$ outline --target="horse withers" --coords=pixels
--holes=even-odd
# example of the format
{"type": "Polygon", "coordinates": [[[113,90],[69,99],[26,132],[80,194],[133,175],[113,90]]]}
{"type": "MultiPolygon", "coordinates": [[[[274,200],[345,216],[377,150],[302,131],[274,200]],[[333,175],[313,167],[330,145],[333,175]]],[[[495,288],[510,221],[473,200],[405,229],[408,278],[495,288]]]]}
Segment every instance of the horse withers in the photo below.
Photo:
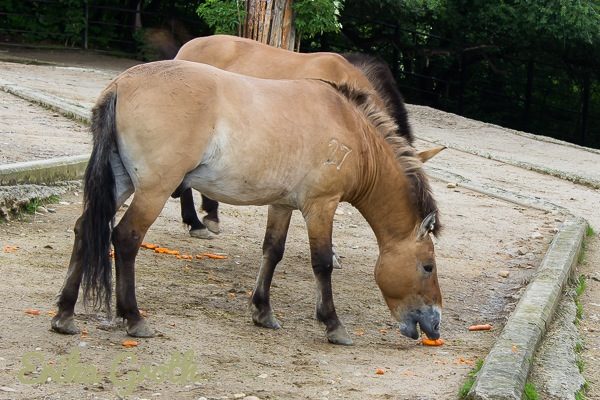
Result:
{"type": "MultiPolygon", "coordinates": [[[[344,83],[372,93],[372,99],[394,119],[399,128],[397,133],[412,143],[413,137],[407,117],[407,113],[403,99],[398,90],[392,74],[386,64],[372,57],[360,54],[347,54],[341,55],[327,52],[309,53],[299,53],[274,47],[249,39],[226,35],[215,35],[193,39],[182,46],[175,58],[179,59],[207,64],[225,70],[259,78],[274,79],[300,79],[304,78],[321,79],[340,84],[344,83]]],[[[195,210],[193,197],[191,189],[177,191],[173,196],[180,197],[182,221],[189,226],[190,236],[200,238],[212,238],[214,234],[220,232],[218,209],[218,203],[202,194],[202,208],[206,213],[201,223],[195,210]]]]}
{"type": "Polygon", "coordinates": [[[253,323],[267,328],[280,328],[270,304],[270,287],[275,267],[282,258],[292,211],[299,208],[306,223],[317,290],[316,318],[325,324],[327,340],[337,344],[352,344],[352,340],[336,314],[332,290],[332,229],[334,213],[340,201],[350,202],[362,213],[376,235],[380,253],[375,268],[375,279],[394,318],[399,322],[402,334],[417,339],[418,326],[431,338],[438,338],[442,302],[431,235],[439,231],[438,210],[418,155],[406,140],[395,135],[396,124],[379,109],[368,94],[346,86],[338,86],[316,80],[262,80],[228,72],[206,65],[183,61],[165,61],[136,66],[122,73],[105,89],[94,108],[92,118],[93,150],[84,178],[84,212],[75,224],[75,239],[67,277],[58,301],[58,311],[50,326],[57,332],[71,334],[78,332],[74,319],[74,308],[81,283],[85,302],[110,309],[112,284],[110,246],[114,246],[116,279],[116,314],[125,320],[129,336],[152,337],[153,331],[139,312],[135,292],[135,260],[144,236],[176,187],[195,188],[219,201],[237,205],[269,205],[262,260],[251,300],[253,323]],[[117,210],[132,193],[134,198],[115,228],[111,227],[117,210]]]}

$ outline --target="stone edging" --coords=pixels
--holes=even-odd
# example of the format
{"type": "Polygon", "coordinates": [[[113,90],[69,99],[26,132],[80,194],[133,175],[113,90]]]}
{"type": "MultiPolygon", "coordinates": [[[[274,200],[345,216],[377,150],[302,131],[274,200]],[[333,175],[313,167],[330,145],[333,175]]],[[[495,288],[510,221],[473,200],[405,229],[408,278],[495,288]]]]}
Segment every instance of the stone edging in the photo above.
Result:
{"type": "Polygon", "coordinates": [[[0,185],[4,186],[8,185],[25,184],[44,184],[62,181],[80,179],[83,175],[89,159],[89,155],[79,155],[75,156],[62,157],[44,160],[17,163],[0,165],[0,185]]]}
{"type": "Polygon", "coordinates": [[[486,358],[467,397],[471,400],[521,400],[534,354],[551,321],[557,305],[561,299],[562,291],[576,263],[587,228],[587,222],[579,217],[569,216],[554,238],[533,280],[528,286],[515,309],[511,314],[502,332],[486,358]]]}

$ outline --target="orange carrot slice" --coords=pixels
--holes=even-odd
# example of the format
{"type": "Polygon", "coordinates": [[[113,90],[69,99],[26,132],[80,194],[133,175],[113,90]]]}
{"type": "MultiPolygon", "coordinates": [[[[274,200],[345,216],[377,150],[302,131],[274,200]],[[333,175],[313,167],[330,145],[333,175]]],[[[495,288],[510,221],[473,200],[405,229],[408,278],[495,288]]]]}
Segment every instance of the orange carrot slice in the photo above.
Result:
{"type": "Polygon", "coordinates": [[[375,370],[375,374],[380,375],[381,375],[385,374],[385,370],[381,368],[378,368],[375,370]]]}
{"type": "Polygon", "coordinates": [[[24,312],[29,315],[32,315],[37,316],[41,314],[41,311],[36,309],[26,309],[24,312]]]}
{"type": "Polygon", "coordinates": [[[213,259],[227,259],[228,257],[227,255],[223,255],[211,253],[202,253],[202,256],[213,259]]]}
{"type": "Polygon", "coordinates": [[[488,324],[482,324],[478,325],[472,325],[468,327],[468,330],[471,331],[481,331],[490,330],[492,329],[492,325],[488,324]]]}
{"type": "Polygon", "coordinates": [[[153,250],[159,247],[158,245],[150,243],[142,242],[143,243],[139,246],[141,247],[153,250]]]}
{"type": "Polygon", "coordinates": [[[133,340],[125,340],[122,342],[122,346],[126,348],[129,348],[138,346],[139,343],[137,341],[133,340]]]}
{"type": "Polygon", "coordinates": [[[426,346],[441,346],[445,343],[443,339],[434,339],[436,340],[426,338],[422,338],[422,344],[426,346]]]}

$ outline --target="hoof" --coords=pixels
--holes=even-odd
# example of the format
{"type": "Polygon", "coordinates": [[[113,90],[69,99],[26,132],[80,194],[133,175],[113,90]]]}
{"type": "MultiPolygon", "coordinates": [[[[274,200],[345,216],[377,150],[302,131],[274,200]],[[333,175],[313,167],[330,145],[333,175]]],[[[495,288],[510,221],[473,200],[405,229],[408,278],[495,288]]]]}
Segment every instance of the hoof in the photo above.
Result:
{"type": "Polygon", "coordinates": [[[59,318],[59,314],[51,319],[51,327],[54,331],[59,333],[64,334],[74,335],[80,333],[80,331],[75,324],[73,315],[65,318],[59,318]]]}
{"type": "Polygon", "coordinates": [[[133,337],[146,338],[154,337],[155,333],[153,329],[148,325],[144,319],[141,319],[134,323],[128,323],[127,332],[128,335],[133,337]]]}
{"type": "Polygon", "coordinates": [[[264,312],[262,313],[257,310],[255,310],[252,315],[252,319],[255,325],[271,329],[280,329],[281,325],[277,319],[274,316],[272,311],[264,312]]]}
{"type": "Polygon", "coordinates": [[[337,255],[336,256],[335,252],[332,258],[332,265],[334,269],[342,269],[342,267],[339,259],[337,255]]]}
{"type": "Polygon", "coordinates": [[[209,240],[214,238],[215,235],[212,232],[205,228],[201,229],[197,229],[191,230],[189,232],[190,236],[196,238],[209,240]]]}
{"type": "Polygon", "coordinates": [[[220,226],[219,222],[212,220],[209,219],[205,216],[202,221],[209,231],[215,234],[220,234],[220,226]]]}
{"type": "Polygon", "coordinates": [[[346,345],[348,346],[353,345],[353,342],[343,325],[339,325],[338,327],[330,331],[327,331],[326,335],[329,342],[334,344],[341,345],[346,345]]]}

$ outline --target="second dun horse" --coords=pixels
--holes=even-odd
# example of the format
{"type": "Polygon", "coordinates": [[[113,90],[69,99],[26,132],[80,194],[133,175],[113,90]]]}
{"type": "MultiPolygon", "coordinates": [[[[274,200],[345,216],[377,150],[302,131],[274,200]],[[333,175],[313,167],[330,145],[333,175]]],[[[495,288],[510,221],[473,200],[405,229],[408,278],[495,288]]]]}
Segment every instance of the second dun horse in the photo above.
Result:
{"type": "Polygon", "coordinates": [[[58,301],[58,312],[50,324],[55,331],[70,334],[78,332],[73,315],[81,283],[85,300],[110,309],[112,280],[109,247],[114,246],[116,278],[116,314],[125,320],[129,336],[152,337],[153,331],[140,314],[135,293],[135,259],[145,235],[176,188],[195,188],[216,200],[237,205],[269,205],[262,260],[251,302],[253,307],[252,318],[256,325],[271,328],[281,327],[271,308],[269,291],[275,267],[282,258],[292,211],[299,208],[306,223],[317,290],[316,318],[325,324],[327,340],[337,344],[352,344],[352,340],[335,312],[332,290],[332,222],[338,202],[348,201],[362,213],[376,235],[380,253],[375,268],[375,279],[392,314],[404,335],[418,339],[418,325],[431,338],[439,338],[442,299],[438,283],[432,235],[439,231],[438,210],[419,157],[405,139],[397,136],[395,123],[379,109],[369,95],[361,91],[316,80],[262,80],[228,72],[206,65],[183,61],[165,61],[136,66],[124,72],[105,89],[94,108],[92,120],[93,150],[84,178],[84,210],[75,227],[75,240],[66,280],[58,301]],[[117,225],[111,228],[117,210],[132,193],[134,199],[117,225]]]}
{"type": "MultiPolygon", "coordinates": [[[[306,78],[321,79],[340,84],[346,84],[372,92],[373,100],[394,119],[399,128],[397,133],[412,143],[413,138],[407,118],[407,114],[403,99],[396,87],[395,80],[386,64],[371,57],[360,54],[348,54],[343,56],[333,53],[299,53],[277,48],[249,39],[225,35],[215,35],[193,39],[182,46],[175,58],[181,60],[192,61],[211,65],[224,70],[250,76],[269,79],[297,79],[306,78]]],[[[190,236],[208,239],[220,231],[217,202],[203,195],[202,200],[202,208],[207,213],[201,222],[196,214],[192,192],[188,189],[176,192],[174,196],[180,196],[181,208],[183,222],[190,227],[190,236]]]]}

